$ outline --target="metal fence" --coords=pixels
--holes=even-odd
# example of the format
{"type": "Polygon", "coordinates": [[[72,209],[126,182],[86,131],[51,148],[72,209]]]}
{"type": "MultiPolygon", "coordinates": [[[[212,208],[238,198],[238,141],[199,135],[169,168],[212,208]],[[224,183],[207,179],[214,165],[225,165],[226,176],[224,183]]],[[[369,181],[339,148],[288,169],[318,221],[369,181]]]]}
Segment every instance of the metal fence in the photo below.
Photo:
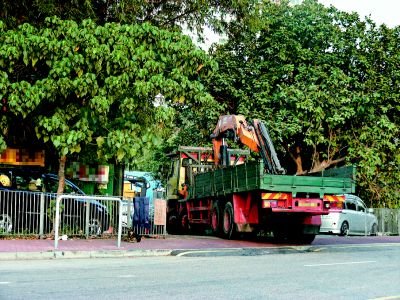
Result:
{"type": "Polygon", "coordinates": [[[149,203],[148,211],[136,202],[139,200],[137,198],[135,199],[122,200],[122,215],[123,233],[128,234],[131,232],[141,236],[160,237],[165,237],[167,233],[166,228],[166,199],[154,199],[152,203],[149,203]]]}
{"type": "Polygon", "coordinates": [[[59,235],[61,227],[60,216],[61,214],[60,209],[61,204],[71,205],[71,203],[78,202],[84,203],[85,208],[85,233],[87,238],[90,232],[91,233],[97,236],[102,234],[106,226],[111,226],[109,221],[110,217],[108,213],[107,207],[97,201],[109,201],[118,205],[118,232],[117,247],[119,248],[121,244],[122,226],[122,212],[121,199],[118,197],[98,196],[58,195],[56,199],[55,229],[54,228],[55,234],[55,250],[58,246],[59,235]],[[95,225],[95,231],[91,232],[90,226],[95,225]],[[93,209],[87,209],[91,207],[93,209]]]}
{"type": "MultiPolygon", "coordinates": [[[[119,209],[119,205],[122,205],[123,217],[122,215],[123,231],[124,235],[133,230],[137,235],[162,236],[166,235],[165,220],[159,219],[160,209],[155,210],[153,205],[149,207],[147,222],[137,223],[133,217],[137,215],[139,211],[134,214],[134,205],[133,201],[123,201],[115,202],[105,198],[94,196],[90,199],[76,195],[76,197],[69,195],[60,204],[59,224],[58,231],[60,236],[75,237],[103,237],[107,235],[114,235],[118,233],[119,209]]],[[[54,236],[55,231],[56,203],[57,194],[52,193],[0,190],[0,235],[36,236],[41,237],[54,236]]]]}
{"type": "Polygon", "coordinates": [[[378,220],[378,232],[383,234],[386,235],[399,235],[400,233],[400,209],[377,208],[374,209],[374,214],[375,214],[378,220]]]}

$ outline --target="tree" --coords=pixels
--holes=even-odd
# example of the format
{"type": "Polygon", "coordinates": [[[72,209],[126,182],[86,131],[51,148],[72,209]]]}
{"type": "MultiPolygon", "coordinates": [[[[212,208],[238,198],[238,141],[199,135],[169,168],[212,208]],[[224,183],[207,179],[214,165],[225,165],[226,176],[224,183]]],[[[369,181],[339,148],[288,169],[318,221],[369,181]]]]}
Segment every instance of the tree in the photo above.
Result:
{"type": "Polygon", "coordinates": [[[159,29],[146,23],[139,25],[122,25],[114,23],[108,23],[103,26],[97,26],[92,20],[86,20],[79,24],[73,21],[63,21],[57,18],[48,18],[46,22],[47,27],[37,28],[26,23],[14,30],[5,31],[4,24],[0,23],[1,36],[0,59],[0,99],[5,99],[1,106],[2,116],[3,134],[0,141],[2,148],[11,137],[6,133],[16,123],[23,123],[25,128],[34,128],[37,138],[53,147],[60,156],[60,184],[58,192],[63,192],[64,174],[64,167],[67,157],[82,151],[89,153],[95,149],[99,158],[107,161],[114,159],[118,162],[134,164],[148,146],[160,143],[163,136],[173,124],[175,113],[172,107],[178,103],[197,106],[200,111],[215,104],[212,98],[205,90],[200,79],[209,75],[215,65],[203,51],[195,47],[189,38],[180,34],[159,29]],[[154,104],[155,96],[162,94],[165,100],[164,105],[158,106],[154,104]]]}
{"type": "Polygon", "coordinates": [[[108,22],[117,22],[127,24],[139,24],[147,22],[161,28],[170,29],[176,29],[185,24],[190,31],[202,33],[205,25],[221,33],[224,28],[249,17],[249,8],[257,6],[258,0],[232,0],[214,1],[192,0],[188,1],[172,0],[155,0],[149,1],[127,0],[93,0],[81,1],[69,0],[65,1],[51,0],[32,0],[6,1],[2,0],[0,4],[0,16],[8,26],[14,27],[26,22],[39,26],[44,25],[46,17],[58,16],[62,19],[74,20],[79,22],[89,18],[94,20],[97,24],[102,25],[108,22]]]}
{"type": "Polygon", "coordinates": [[[332,7],[327,8],[313,0],[306,0],[300,5],[292,6],[282,0],[279,4],[266,1],[260,10],[259,23],[228,33],[229,39],[226,44],[214,48],[213,55],[219,64],[219,71],[209,79],[208,85],[213,96],[227,107],[227,112],[244,114],[249,118],[258,118],[266,121],[280,151],[288,154],[287,168],[298,174],[319,171],[345,161],[358,165],[358,181],[365,199],[369,199],[376,205],[399,201],[399,128],[399,75],[398,70],[399,44],[399,28],[389,29],[384,26],[378,27],[369,19],[361,21],[358,15],[342,12],[332,7]]]}

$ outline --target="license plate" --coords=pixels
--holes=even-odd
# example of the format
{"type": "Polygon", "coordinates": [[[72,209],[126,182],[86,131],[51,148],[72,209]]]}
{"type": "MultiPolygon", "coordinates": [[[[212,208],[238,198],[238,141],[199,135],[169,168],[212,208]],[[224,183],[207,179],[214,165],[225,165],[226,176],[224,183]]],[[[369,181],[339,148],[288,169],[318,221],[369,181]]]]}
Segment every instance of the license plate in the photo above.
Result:
{"type": "Polygon", "coordinates": [[[299,207],[316,207],[317,205],[317,203],[315,202],[308,202],[300,201],[299,203],[299,207]]]}

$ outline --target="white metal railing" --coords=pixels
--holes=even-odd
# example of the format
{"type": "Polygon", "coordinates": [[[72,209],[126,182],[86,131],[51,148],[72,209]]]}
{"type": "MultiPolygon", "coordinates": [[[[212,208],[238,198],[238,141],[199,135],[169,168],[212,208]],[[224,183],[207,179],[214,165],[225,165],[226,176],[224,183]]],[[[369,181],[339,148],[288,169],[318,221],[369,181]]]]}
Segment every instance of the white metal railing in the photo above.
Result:
{"type": "Polygon", "coordinates": [[[138,235],[144,236],[157,237],[165,237],[167,233],[166,230],[166,199],[154,199],[152,203],[149,204],[148,212],[142,212],[135,210],[135,200],[138,198],[134,199],[122,200],[123,214],[122,218],[123,222],[123,229],[124,233],[131,231],[138,235]]]}
{"type": "MultiPolygon", "coordinates": [[[[122,210],[121,199],[117,197],[97,196],[88,196],[66,195],[59,195],[56,199],[55,223],[55,237],[54,242],[55,240],[54,246],[56,250],[58,247],[59,234],[60,216],[60,204],[62,200],[72,199],[73,200],[80,199],[86,201],[86,207],[90,207],[94,200],[113,201],[118,203],[118,230],[117,247],[119,248],[121,244],[122,226],[122,210]]],[[[86,218],[85,227],[85,231],[87,237],[89,234],[90,220],[91,218],[90,213],[90,209],[85,209],[85,220],[86,218]]],[[[104,221],[104,219],[101,220],[104,221]]]]}
{"type": "Polygon", "coordinates": [[[400,209],[378,208],[374,208],[373,211],[374,215],[376,215],[378,219],[378,232],[388,235],[399,235],[400,233],[400,209]]]}
{"type": "Polygon", "coordinates": [[[154,237],[166,237],[166,200],[162,197],[150,200],[146,209],[140,214],[140,209],[135,211],[134,199],[115,201],[118,197],[110,197],[114,200],[107,200],[108,198],[103,196],[81,195],[74,194],[64,195],[59,204],[59,211],[56,215],[56,205],[57,194],[37,192],[4,190],[0,190],[0,236],[33,236],[42,238],[49,237],[53,238],[57,227],[59,238],[66,235],[68,239],[72,237],[95,237],[100,238],[117,234],[118,222],[122,219],[122,236],[133,231],[136,235],[154,237]],[[55,226],[56,216],[59,215],[58,226],[55,226]],[[119,214],[119,207],[122,207],[122,218],[119,214]]]}
{"type": "Polygon", "coordinates": [[[0,234],[5,235],[9,234],[18,235],[38,235],[42,236],[51,231],[51,223],[47,212],[52,198],[56,199],[50,194],[35,192],[0,190],[0,234]]]}

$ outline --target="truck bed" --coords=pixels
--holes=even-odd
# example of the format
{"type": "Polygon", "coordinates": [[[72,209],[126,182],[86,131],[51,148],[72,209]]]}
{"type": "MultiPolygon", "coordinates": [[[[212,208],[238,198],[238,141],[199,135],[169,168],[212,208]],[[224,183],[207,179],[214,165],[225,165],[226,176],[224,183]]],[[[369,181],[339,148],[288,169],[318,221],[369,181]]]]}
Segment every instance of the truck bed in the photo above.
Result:
{"type": "Polygon", "coordinates": [[[290,192],[295,198],[297,193],[308,193],[319,194],[321,198],[326,194],[334,194],[355,193],[355,183],[354,179],[355,171],[355,167],[351,166],[338,168],[308,176],[282,175],[273,175],[264,173],[264,167],[262,162],[252,162],[244,164],[218,169],[204,173],[200,173],[195,176],[194,183],[190,189],[189,198],[203,198],[213,196],[222,196],[234,193],[254,191],[258,190],[274,192],[290,192]]]}

